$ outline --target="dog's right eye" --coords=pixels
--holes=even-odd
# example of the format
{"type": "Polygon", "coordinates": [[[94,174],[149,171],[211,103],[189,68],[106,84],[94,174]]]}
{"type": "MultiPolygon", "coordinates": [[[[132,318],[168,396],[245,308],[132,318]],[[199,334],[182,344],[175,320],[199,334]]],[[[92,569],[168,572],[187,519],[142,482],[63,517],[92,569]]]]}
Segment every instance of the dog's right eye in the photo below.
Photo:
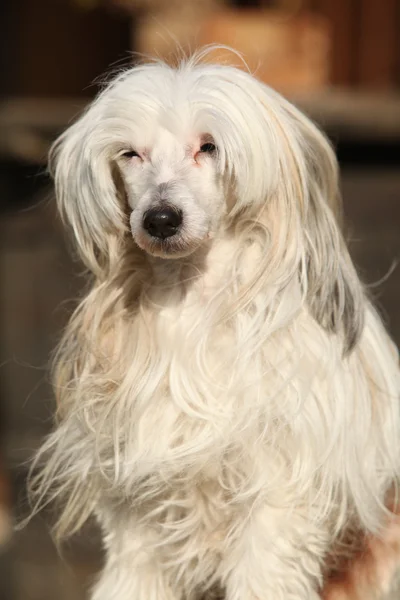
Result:
{"type": "Polygon", "coordinates": [[[129,150],[122,153],[122,155],[123,157],[128,158],[139,157],[140,159],[140,155],[134,150],[129,150]]]}

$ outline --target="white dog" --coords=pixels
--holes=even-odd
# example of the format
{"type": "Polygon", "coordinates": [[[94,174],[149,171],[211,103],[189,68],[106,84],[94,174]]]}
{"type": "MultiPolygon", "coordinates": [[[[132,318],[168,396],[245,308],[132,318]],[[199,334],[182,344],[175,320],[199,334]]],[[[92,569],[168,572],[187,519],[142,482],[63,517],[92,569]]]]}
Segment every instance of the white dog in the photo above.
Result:
{"type": "Polygon", "coordinates": [[[336,161],[330,145],[320,131],[290,103],[245,72],[232,67],[205,64],[197,56],[174,69],[158,62],[130,69],[118,76],[56,144],[51,157],[60,212],[71,229],[81,257],[93,275],[92,286],[72,317],[56,358],[55,386],[59,402],[58,426],[39,454],[47,463],[32,482],[40,505],[45,497],[64,501],[56,532],[61,537],[74,532],[93,514],[103,529],[108,560],[92,594],[92,600],[190,600],[213,589],[222,590],[227,600],[317,600],[349,549],[348,541],[380,533],[392,514],[387,507],[400,473],[399,367],[396,351],[365,294],[348,253],[338,224],[340,208],[336,161]]]}

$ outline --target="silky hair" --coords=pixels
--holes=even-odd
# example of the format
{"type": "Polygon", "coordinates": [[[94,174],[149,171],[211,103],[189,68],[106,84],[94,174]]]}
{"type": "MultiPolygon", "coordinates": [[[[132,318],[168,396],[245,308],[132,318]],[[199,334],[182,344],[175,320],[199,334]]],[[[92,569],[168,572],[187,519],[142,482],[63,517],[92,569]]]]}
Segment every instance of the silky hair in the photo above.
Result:
{"type": "MultiPolygon", "coordinates": [[[[57,399],[56,427],[35,458],[31,483],[35,511],[49,501],[59,500],[60,513],[54,530],[59,540],[78,531],[91,515],[108,524],[102,512],[124,515],[131,506],[140,526],[158,522],[164,534],[157,547],[188,595],[207,577],[212,581],[218,569],[204,556],[198,567],[184,568],[191,551],[182,541],[195,533],[201,507],[184,492],[211,480],[214,513],[228,507],[232,514],[244,503],[250,514],[264,501],[293,515],[300,501],[315,529],[328,527],[330,540],[338,537],[350,522],[365,532],[378,532],[387,517],[386,497],[397,483],[399,471],[399,375],[396,353],[360,282],[343,239],[337,163],[331,145],[315,125],[287,100],[242,69],[208,63],[204,52],[171,67],[161,62],[135,66],[118,75],[99,95],[84,114],[55,142],[50,157],[59,211],[71,234],[78,253],[91,275],[90,287],[71,318],[54,359],[54,387],[57,399]],[[178,258],[152,257],[132,240],[130,217],[134,200],[129,194],[128,166],[121,167],[119,153],[156,123],[171,133],[191,131],[206,133],[216,146],[216,156],[207,157],[202,185],[220,190],[223,203],[213,208],[210,229],[194,251],[178,258]],[[178,544],[176,554],[169,555],[170,543],[178,544]]],[[[224,531],[225,544],[237,534],[236,520],[232,517],[224,531]]]]}

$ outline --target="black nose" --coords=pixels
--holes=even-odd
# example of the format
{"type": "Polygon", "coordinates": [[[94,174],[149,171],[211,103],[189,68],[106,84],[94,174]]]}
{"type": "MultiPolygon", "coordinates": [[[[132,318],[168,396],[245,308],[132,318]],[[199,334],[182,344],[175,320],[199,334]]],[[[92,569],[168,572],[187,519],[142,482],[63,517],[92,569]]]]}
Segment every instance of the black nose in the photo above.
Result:
{"type": "Polygon", "coordinates": [[[143,227],[151,236],[163,239],[175,235],[182,222],[182,212],[176,209],[169,207],[162,207],[164,208],[151,209],[144,214],[143,227]]]}

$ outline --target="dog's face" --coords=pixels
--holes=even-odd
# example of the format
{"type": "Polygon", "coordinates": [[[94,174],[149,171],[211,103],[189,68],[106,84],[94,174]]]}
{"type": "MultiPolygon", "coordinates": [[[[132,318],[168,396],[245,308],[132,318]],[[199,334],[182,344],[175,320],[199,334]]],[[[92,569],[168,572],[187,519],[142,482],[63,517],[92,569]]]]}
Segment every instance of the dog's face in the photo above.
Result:
{"type": "Polygon", "coordinates": [[[204,242],[211,237],[218,227],[225,208],[224,197],[224,179],[221,172],[218,149],[212,136],[207,133],[176,132],[156,125],[150,135],[147,130],[146,143],[139,139],[132,145],[122,150],[117,159],[117,163],[124,183],[124,187],[130,209],[130,225],[133,238],[137,245],[149,254],[166,258],[176,258],[190,254],[204,242]]]}
{"type": "Polygon", "coordinates": [[[279,141],[262,100],[267,99],[264,86],[246,73],[234,68],[188,63],[176,70],[162,64],[144,65],[125,72],[103,91],[80,120],[64,133],[55,145],[51,158],[54,166],[58,202],[62,213],[72,227],[85,262],[94,270],[110,256],[110,241],[121,235],[124,239],[128,225],[135,243],[148,254],[169,259],[187,256],[222,230],[235,211],[258,211],[278,182],[280,157],[279,141]]]}

